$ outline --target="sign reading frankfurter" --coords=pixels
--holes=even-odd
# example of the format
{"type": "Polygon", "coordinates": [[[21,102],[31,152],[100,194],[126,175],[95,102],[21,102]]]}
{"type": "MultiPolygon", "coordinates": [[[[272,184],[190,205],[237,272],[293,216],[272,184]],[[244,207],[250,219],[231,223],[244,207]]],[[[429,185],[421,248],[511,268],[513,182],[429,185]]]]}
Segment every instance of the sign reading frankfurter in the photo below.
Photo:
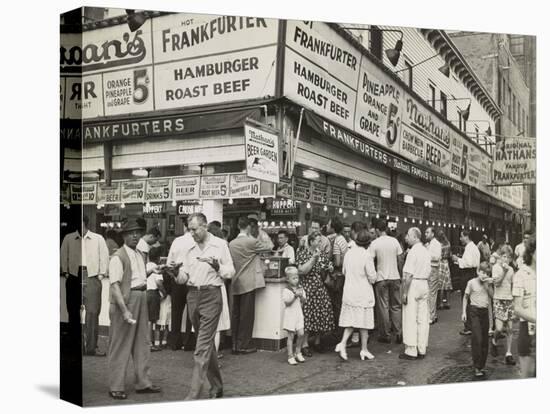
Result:
{"type": "Polygon", "coordinates": [[[244,127],[245,137],[245,156],[247,171],[247,176],[265,181],[275,183],[279,183],[279,163],[278,132],[251,120],[247,120],[244,127]]]}
{"type": "Polygon", "coordinates": [[[504,139],[496,143],[493,162],[492,173],[492,178],[493,184],[506,185],[515,183],[534,184],[536,179],[536,140],[529,138],[519,138],[514,138],[504,139]]]}
{"type": "Polygon", "coordinates": [[[278,20],[247,17],[203,15],[191,14],[172,14],[153,19],[155,76],[154,80],[156,109],[170,109],[248,99],[274,95],[276,48],[278,25],[278,20]]]}

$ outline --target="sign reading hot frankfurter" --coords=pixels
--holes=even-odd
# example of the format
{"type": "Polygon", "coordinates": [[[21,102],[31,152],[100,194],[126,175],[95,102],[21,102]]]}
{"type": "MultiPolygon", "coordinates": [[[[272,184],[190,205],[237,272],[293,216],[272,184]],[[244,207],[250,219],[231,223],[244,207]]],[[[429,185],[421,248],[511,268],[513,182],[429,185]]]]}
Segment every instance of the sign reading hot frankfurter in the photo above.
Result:
{"type": "Polygon", "coordinates": [[[250,177],[274,183],[279,183],[279,164],[278,135],[275,131],[250,120],[245,123],[244,129],[245,135],[245,155],[247,171],[247,175],[250,177]]]}
{"type": "Polygon", "coordinates": [[[492,180],[494,184],[503,185],[517,183],[530,184],[534,184],[536,179],[536,140],[529,138],[509,138],[497,142],[494,154],[492,174],[492,180]]]}

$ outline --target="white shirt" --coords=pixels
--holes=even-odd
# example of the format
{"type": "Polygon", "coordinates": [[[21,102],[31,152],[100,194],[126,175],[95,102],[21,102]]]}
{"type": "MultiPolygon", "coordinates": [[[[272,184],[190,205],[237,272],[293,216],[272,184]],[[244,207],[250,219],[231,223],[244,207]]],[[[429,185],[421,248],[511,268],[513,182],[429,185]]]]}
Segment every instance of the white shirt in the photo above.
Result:
{"type": "MultiPolygon", "coordinates": [[[[136,250],[130,248],[126,245],[123,246],[130,260],[132,276],[131,277],[131,288],[138,287],[145,285],[147,281],[145,263],[140,253],[136,250]]],[[[111,284],[121,281],[123,276],[123,265],[118,256],[113,256],[109,264],[109,276],[111,284]]]]}
{"type": "Polygon", "coordinates": [[[525,244],[522,242],[515,247],[514,253],[516,257],[516,263],[518,267],[519,268],[523,263],[523,255],[525,251],[525,244]]]}
{"type": "Polygon", "coordinates": [[[407,273],[412,275],[416,279],[423,279],[427,280],[431,272],[431,258],[430,254],[426,248],[419,242],[414,245],[409,251],[407,255],[405,263],[403,269],[403,274],[407,273]]]}
{"type": "Polygon", "coordinates": [[[183,280],[188,279],[187,284],[191,286],[207,286],[205,285],[220,286],[224,285],[223,279],[230,279],[235,275],[235,270],[228,246],[227,242],[208,233],[203,251],[193,239],[193,244],[185,247],[182,253],[183,257],[183,265],[180,269],[178,277],[178,284],[183,280]],[[217,258],[220,266],[218,273],[208,263],[199,261],[199,257],[209,258],[207,257],[217,258]]]}
{"type": "Polygon", "coordinates": [[[458,264],[461,269],[468,268],[478,268],[480,264],[480,254],[479,250],[475,244],[471,240],[465,247],[464,253],[462,257],[458,259],[458,264]]]}
{"type": "Polygon", "coordinates": [[[157,273],[153,270],[155,270],[157,266],[156,264],[152,262],[148,262],[146,266],[146,270],[147,272],[152,271],[148,277],[147,278],[147,290],[157,290],[158,286],[157,281],[163,281],[162,274],[157,273]]]}
{"type": "Polygon", "coordinates": [[[169,264],[173,262],[178,263],[183,263],[184,259],[184,255],[188,248],[192,246],[195,242],[190,233],[189,232],[175,239],[172,243],[167,257],[167,263],[169,264]]]}
{"type": "Polygon", "coordinates": [[[441,258],[441,245],[439,241],[434,237],[430,242],[427,247],[431,257],[431,265],[435,267],[439,267],[441,258]]]}
{"type": "Polygon", "coordinates": [[[348,243],[348,249],[352,249],[351,248],[357,247],[356,243],[352,238],[348,243]]]}
{"type": "Polygon", "coordinates": [[[289,258],[289,265],[294,265],[295,263],[295,254],[294,249],[291,245],[287,244],[281,248],[277,249],[277,254],[281,257],[285,258],[289,258]]]}
{"type": "Polygon", "coordinates": [[[400,279],[398,268],[397,257],[403,253],[400,245],[396,238],[387,235],[383,235],[372,241],[367,251],[371,256],[372,258],[377,260],[377,269],[378,281],[387,280],[396,280],[400,279]]]}
{"type": "Polygon", "coordinates": [[[109,261],[109,252],[104,238],[100,235],[88,230],[84,237],[84,242],[82,245],[82,238],[78,232],[69,233],[64,238],[61,247],[60,259],[61,261],[61,272],[68,273],[74,276],[78,276],[78,270],[80,266],[86,266],[88,277],[107,274],[109,261]]]}

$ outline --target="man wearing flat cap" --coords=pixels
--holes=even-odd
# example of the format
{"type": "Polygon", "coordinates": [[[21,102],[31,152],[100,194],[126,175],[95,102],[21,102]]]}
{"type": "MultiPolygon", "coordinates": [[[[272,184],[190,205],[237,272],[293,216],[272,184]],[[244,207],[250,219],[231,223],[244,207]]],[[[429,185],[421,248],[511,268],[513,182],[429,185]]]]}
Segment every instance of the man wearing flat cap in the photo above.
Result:
{"type": "Polygon", "coordinates": [[[110,331],[108,357],[109,385],[110,389],[109,394],[113,399],[126,399],[125,386],[126,369],[131,356],[133,360],[136,382],[135,387],[137,393],[160,393],[160,388],[153,385],[149,376],[149,362],[150,352],[148,332],[148,312],[146,296],[146,272],[143,257],[136,249],[138,243],[145,230],[143,224],[133,218],[124,223],[121,229],[124,245],[114,253],[109,264],[110,290],[110,331]]]}

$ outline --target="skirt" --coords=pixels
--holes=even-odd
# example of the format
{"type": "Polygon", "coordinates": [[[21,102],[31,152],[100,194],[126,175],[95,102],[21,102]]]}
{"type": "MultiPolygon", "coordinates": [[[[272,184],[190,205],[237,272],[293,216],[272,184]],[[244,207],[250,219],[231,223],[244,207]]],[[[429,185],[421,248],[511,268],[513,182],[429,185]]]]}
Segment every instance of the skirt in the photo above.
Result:
{"type": "Polygon", "coordinates": [[[170,325],[171,319],[171,299],[170,295],[168,295],[163,299],[161,300],[159,316],[157,323],[159,325],[166,326],[170,325]]]}
{"type": "Polygon", "coordinates": [[[448,261],[447,259],[443,259],[440,264],[439,271],[439,276],[441,281],[440,284],[439,290],[442,291],[447,290],[452,291],[453,289],[450,270],[448,261]]]}
{"type": "Polygon", "coordinates": [[[356,306],[346,305],[348,304],[342,304],[339,321],[339,326],[345,328],[349,327],[361,329],[374,329],[374,309],[356,306]]]}

